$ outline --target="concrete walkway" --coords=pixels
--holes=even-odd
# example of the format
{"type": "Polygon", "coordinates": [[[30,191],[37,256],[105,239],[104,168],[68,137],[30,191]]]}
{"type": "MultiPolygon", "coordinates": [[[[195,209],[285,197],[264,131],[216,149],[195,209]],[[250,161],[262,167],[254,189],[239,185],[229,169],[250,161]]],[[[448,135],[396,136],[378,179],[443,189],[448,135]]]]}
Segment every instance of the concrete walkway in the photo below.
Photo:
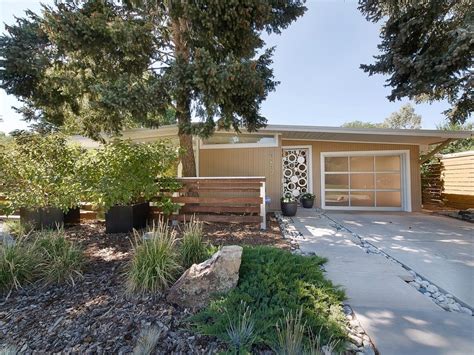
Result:
{"type": "Polygon", "coordinates": [[[377,212],[373,213],[365,212],[339,212],[331,211],[326,214],[405,265],[414,270],[420,275],[456,297],[471,308],[474,308],[474,224],[448,217],[431,215],[421,213],[387,212],[377,212]]]}
{"type": "Polygon", "coordinates": [[[295,225],[303,235],[303,239],[299,242],[302,252],[313,252],[321,256],[327,257],[329,261],[326,265],[327,275],[333,282],[342,286],[346,291],[349,303],[352,307],[358,319],[382,355],[398,354],[471,354],[474,348],[474,318],[464,314],[447,312],[403,281],[411,277],[405,269],[378,254],[367,254],[356,244],[352,234],[336,228],[336,224],[324,215],[312,210],[300,209],[297,217],[293,218],[295,225]]]}

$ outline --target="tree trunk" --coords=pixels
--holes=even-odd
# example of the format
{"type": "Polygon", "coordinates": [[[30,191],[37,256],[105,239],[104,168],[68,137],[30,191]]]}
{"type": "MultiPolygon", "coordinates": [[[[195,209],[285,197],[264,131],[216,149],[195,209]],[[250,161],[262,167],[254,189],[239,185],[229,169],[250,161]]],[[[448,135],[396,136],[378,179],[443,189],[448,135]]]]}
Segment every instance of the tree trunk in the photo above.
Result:
{"type": "Polygon", "coordinates": [[[185,177],[196,177],[196,168],[195,157],[193,147],[193,136],[189,133],[189,129],[187,129],[191,123],[189,101],[188,99],[185,99],[184,107],[180,107],[180,100],[178,100],[177,111],[177,119],[179,127],[178,133],[180,146],[183,151],[181,158],[182,168],[182,175],[185,177]]]}
{"type": "MultiPolygon", "coordinates": [[[[179,133],[178,131],[180,146],[183,151],[181,158],[182,168],[182,175],[186,177],[196,177],[196,166],[193,145],[193,139],[191,127],[191,104],[190,99],[191,95],[191,91],[187,83],[187,79],[183,76],[178,84],[179,87],[176,94],[176,114],[179,127],[179,133]]],[[[172,23],[173,40],[175,47],[175,52],[177,64],[185,68],[189,65],[189,50],[186,45],[186,42],[183,38],[182,33],[186,27],[185,21],[181,19],[175,19],[172,23]]]]}

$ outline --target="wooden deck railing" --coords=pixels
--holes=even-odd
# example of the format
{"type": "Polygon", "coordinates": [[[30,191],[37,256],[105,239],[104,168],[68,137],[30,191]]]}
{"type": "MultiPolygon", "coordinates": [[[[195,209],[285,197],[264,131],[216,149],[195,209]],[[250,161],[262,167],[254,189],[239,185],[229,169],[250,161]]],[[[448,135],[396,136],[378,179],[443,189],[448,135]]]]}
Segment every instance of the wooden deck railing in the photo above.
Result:
{"type": "MultiPolygon", "coordinates": [[[[179,209],[177,213],[170,216],[170,219],[182,221],[189,221],[193,216],[198,220],[212,222],[243,223],[256,223],[260,224],[261,229],[266,229],[265,188],[265,177],[195,177],[191,178],[178,178],[178,181],[182,184],[182,188],[172,197],[172,201],[180,205],[179,209]]],[[[152,207],[152,214],[155,216],[160,213],[158,209],[152,207]]]]}

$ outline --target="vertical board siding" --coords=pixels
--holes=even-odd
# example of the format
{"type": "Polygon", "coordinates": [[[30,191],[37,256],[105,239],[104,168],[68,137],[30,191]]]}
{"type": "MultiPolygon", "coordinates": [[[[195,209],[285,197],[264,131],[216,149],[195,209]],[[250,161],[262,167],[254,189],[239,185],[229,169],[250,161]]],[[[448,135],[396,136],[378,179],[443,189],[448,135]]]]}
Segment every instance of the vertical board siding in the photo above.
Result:
{"type": "MultiPolygon", "coordinates": [[[[279,200],[282,192],[282,165],[281,161],[282,151],[281,147],[261,148],[211,149],[201,149],[199,164],[200,176],[265,176],[267,180],[266,195],[271,197],[270,210],[280,210],[279,200]]],[[[316,196],[316,206],[321,207],[320,193],[321,189],[320,178],[320,152],[391,150],[410,150],[411,197],[412,211],[421,210],[421,190],[420,169],[418,161],[419,157],[419,147],[414,145],[355,143],[308,141],[281,140],[280,145],[285,146],[312,146],[312,189],[316,196]]]]}
{"type": "Polygon", "coordinates": [[[266,195],[271,197],[271,203],[268,207],[272,210],[277,210],[280,208],[279,203],[279,197],[281,193],[281,147],[267,147],[263,148],[248,148],[226,149],[200,149],[199,172],[201,177],[254,176],[266,176],[266,195]]]}

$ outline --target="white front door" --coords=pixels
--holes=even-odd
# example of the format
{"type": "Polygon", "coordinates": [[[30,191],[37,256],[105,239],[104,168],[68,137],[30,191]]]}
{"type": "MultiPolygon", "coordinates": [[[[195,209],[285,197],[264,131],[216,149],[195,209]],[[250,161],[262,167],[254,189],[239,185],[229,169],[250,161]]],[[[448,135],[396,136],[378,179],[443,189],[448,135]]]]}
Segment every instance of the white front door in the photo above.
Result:
{"type": "Polygon", "coordinates": [[[282,174],[283,196],[288,197],[293,197],[298,199],[300,195],[306,192],[311,192],[311,147],[284,147],[282,153],[282,174]]]}

